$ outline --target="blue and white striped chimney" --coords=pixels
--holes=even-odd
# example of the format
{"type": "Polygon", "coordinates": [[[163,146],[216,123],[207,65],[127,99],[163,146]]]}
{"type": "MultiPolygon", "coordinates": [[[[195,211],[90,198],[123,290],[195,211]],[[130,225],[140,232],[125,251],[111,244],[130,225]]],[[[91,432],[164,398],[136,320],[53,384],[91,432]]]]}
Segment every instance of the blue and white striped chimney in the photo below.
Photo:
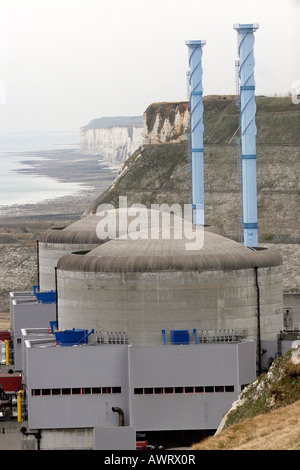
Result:
{"type": "Polygon", "coordinates": [[[257,131],[255,121],[256,108],[255,97],[255,89],[254,70],[255,62],[253,50],[254,46],[254,31],[259,28],[258,24],[237,24],[233,26],[238,32],[239,55],[240,67],[239,73],[240,83],[240,104],[241,108],[240,117],[241,132],[242,152],[242,175],[243,197],[243,219],[244,241],[244,246],[255,247],[258,245],[257,197],[256,166],[256,135],[257,131]]]}
{"type": "Polygon", "coordinates": [[[192,191],[193,223],[197,225],[204,225],[204,173],[203,150],[203,134],[204,130],[203,121],[203,108],[202,97],[203,93],[202,80],[203,71],[202,66],[202,49],[206,42],[202,40],[185,41],[189,49],[190,82],[191,132],[192,171],[192,191]]]}

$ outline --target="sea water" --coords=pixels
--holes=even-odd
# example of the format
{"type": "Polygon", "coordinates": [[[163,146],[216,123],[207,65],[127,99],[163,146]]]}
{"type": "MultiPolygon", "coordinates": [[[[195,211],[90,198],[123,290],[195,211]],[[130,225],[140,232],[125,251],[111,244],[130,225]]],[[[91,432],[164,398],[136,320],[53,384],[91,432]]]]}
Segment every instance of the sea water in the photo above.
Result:
{"type": "MultiPolygon", "coordinates": [[[[79,146],[79,135],[75,132],[52,132],[38,133],[20,132],[18,133],[12,132],[10,133],[0,133],[0,208],[15,205],[33,204],[63,196],[74,194],[80,191],[82,185],[74,183],[61,182],[46,176],[24,174],[18,171],[22,166],[22,162],[28,157],[23,153],[30,152],[47,151],[63,149],[78,150],[79,146]]],[[[34,157],[30,154],[30,160],[43,158],[38,156],[34,157]]]]}

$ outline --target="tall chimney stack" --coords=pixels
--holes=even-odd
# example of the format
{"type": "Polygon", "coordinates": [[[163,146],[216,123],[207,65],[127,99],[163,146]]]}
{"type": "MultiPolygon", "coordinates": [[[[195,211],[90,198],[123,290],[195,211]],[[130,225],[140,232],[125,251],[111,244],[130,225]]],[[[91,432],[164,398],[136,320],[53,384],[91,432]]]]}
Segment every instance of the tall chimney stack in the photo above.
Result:
{"type": "Polygon", "coordinates": [[[204,175],[203,152],[203,133],[204,129],[203,122],[203,107],[202,98],[203,94],[202,79],[203,72],[202,65],[202,48],[207,42],[203,40],[194,40],[185,42],[189,49],[190,83],[191,133],[192,170],[192,203],[193,223],[197,225],[204,225],[204,175]]]}
{"type": "Polygon", "coordinates": [[[258,246],[257,196],[256,167],[256,135],[257,131],[255,123],[256,106],[255,99],[255,89],[254,70],[255,62],[253,50],[254,46],[254,32],[259,28],[258,24],[235,24],[234,27],[238,34],[239,67],[240,91],[240,120],[241,132],[242,154],[242,180],[243,202],[243,220],[244,242],[244,246],[254,247],[258,246]]]}

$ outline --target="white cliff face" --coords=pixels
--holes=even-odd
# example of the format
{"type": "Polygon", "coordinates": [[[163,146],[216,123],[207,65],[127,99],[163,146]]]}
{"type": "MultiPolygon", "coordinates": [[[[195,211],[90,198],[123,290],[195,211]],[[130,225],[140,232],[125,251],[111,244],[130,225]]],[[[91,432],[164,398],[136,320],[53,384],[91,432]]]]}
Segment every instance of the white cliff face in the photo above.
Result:
{"type": "Polygon", "coordinates": [[[127,118],[102,118],[93,121],[87,126],[80,129],[80,151],[85,154],[102,156],[104,162],[111,166],[117,166],[121,167],[127,159],[130,156],[142,145],[178,142],[186,140],[189,132],[190,116],[187,102],[175,102],[173,103],[158,103],[150,105],[144,113],[142,122],[141,118],[132,118],[136,120],[124,123],[127,118]]]}
{"type": "Polygon", "coordinates": [[[98,128],[93,129],[83,128],[80,131],[80,149],[82,153],[86,154],[102,156],[104,162],[110,165],[122,165],[126,159],[142,144],[143,134],[143,125],[138,125],[136,126],[116,126],[105,128],[98,128]]]}
{"type": "Polygon", "coordinates": [[[144,129],[144,136],[143,143],[144,145],[149,144],[166,143],[179,142],[187,139],[188,137],[190,121],[190,113],[187,107],[187,102],[181,102],[179,103],[161,103],[150,105],[145,112],[143,117],[144,129]]]}

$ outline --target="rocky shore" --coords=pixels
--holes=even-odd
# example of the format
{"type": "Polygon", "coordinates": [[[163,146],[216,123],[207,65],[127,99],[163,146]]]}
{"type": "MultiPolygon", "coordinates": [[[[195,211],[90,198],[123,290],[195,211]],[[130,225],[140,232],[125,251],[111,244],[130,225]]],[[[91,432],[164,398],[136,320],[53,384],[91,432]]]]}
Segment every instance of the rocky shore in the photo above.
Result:
{"type": "Polygon", "coordinates": [[[32,290],[32,286],[37,283],[37,267],[36,242],[43,231],[57,223],[67,225],[80,218],[91,203],[95,199],[113,182],[118,173],[118,168],[110,168],[102,164],[99,156],[82,155],[73,150],[56,150],[50,151],[24,153],[24,158],[22,166],[18,171],[24,173],[52,177],[61,182],[73,182],[82,185],[82,190],[72,195],[43,201],[37,204],[30,204],[6,207],[0,207],[0,315],[9,311],[9,292],[15,290],[32,290]],[[33,159],[37,156],[44,158],[37,160],[33,159]]]}
{"type": "Polygon", "coordinates": [[[23,158],[21,167],[16,172],[28,175],[34,175],[51,177],[62,183],[76,183],[77,186],[81,186],[82,190],[78,191],[74,191],[74,194],[49,200],[45,200],[37,204],[28,204],[6,207],[0,205],[0,218],[2,224],[5,219],[20,221],[47,220],[57,220],[66,219],[73,220],[79,218],[86,209],[88,205],[106,189],[107,189],[114,180],[119,171],[119,167],[109,167],[102,160],[100,156],[83,155],[74,149],[69,149],[63,150],[59,150],[19,153],[23,158]],[[39,157],[38,161],[35,157],[39,157]]]}

